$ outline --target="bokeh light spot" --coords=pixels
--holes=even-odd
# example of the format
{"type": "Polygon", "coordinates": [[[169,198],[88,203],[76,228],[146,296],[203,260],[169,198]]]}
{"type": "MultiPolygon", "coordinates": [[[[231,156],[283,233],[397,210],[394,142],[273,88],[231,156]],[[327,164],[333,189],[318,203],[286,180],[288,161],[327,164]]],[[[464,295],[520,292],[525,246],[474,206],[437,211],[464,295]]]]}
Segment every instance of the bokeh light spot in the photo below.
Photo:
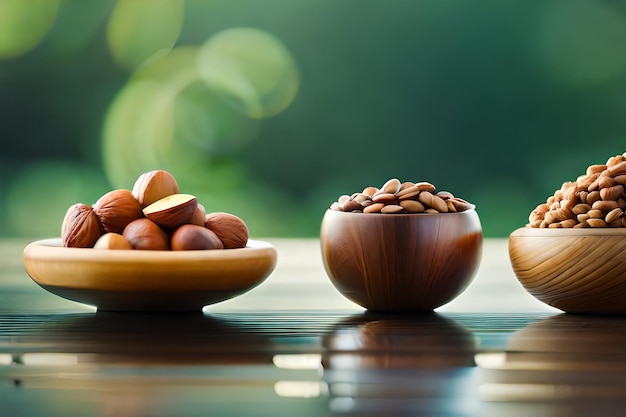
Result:
{"type": "Polygon", "coordinates": [[[88,2],[81,0],[63,0],[62,7],[59,8],[55,23],[46,40],[46,46],[56,54],[68,56],[74,54],[78,54],[86,50],[93,41],[99,36],[101,29],[107,22],[114,4],[106,1],[88,2]]]}
{"type": "Polygon", "coordinates": [[[241,215],[255,233],[280,234],[275,221],[277,217],[285,220],[283,233],[288,233],[289,225],[302,224],[307,217],[287,194],[275,187],[256,180],[241,158],[246,146],[259,134],[259,118],[277,114],[291,103],[298,89],[298,73],[290,55],[278,40],[262,31],[247,29],[223,32],[212,38],[215,42],[208,49],[189,46],[175,48],[167,55],[152,59],[136,71],[109,108],[105,121],[103,140],[103,159],[107,176],[115,188],[130,188],[140,173],[155,169],[166,169],[175,176],[182,190],[195,195],[208,211],[225,211],[241,215]],[[201,50],[210,64],[212,60],[228,63],[226,67],[218,67],[219,77],[207,78],[201,75],[204,67],[198,64],[201,50]],[[233,65],[237,74],[227,77],[229,65],[233,65]],[[282,208],[285,213],[277,211],[276,205],[282,208]]]}
{"type": "Polygon", "coordinates": [[[114,58],[119,65],[132,69],[138,68],[151,58],[168,53],[174,46],[182,29],[184,14],[184,0],[118,0],[108,24],[107,33],[109,47],[114,58]]]}
{"type": "Polygon", "coordinates": [[[268,33],[254,28],[233,28],[221,32],[208,39],[202,47],[199,57],[199,66],[201,75],[211,90],[221,95],[240,111],[250,117],[261,118],[272,116],[281,112],[292,102],[299,88],[299,74],[295,63],[289,52],[279,39],[268,33]]]}
{"type": "Polygon", "coordinates": [[[127,188],[131,187],[138,175],[152,169],[165,169],[169,146],[172,140],[173,122],[174,97],[168,90],[163,88],[160,84],[148,81],[142,81],[127,85],[118,95],[112,104],[105,119],[103,145],[103,158],[105,170],[110,181],[116,188],[127,188]]]}
{"type": "Polygon", "coordinates": [[[24,54],[32,49],[39,44],[46,35],[52,26],[55,20],[59,6],[60,0],[0,0],[0,59],[5,58],[13,58],[24,54]]]}

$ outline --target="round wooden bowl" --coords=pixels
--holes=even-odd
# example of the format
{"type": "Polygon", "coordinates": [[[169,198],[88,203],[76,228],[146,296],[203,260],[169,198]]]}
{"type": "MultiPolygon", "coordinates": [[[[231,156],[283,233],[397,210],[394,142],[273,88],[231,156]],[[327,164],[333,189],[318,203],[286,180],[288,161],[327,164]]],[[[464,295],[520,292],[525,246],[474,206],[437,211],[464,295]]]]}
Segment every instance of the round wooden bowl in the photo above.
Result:
{"type": "Polygon", "coordinates": [[[340,293],[350,300],[372,311],[406,313],[431,311],[455,298],[470,284],[480,263],[483,237],[479,218],[475,210],[455,213],[431,214],[388,214],[356,213],[328,210],[323,217],[321,228],[321,248],[325,269],[331,281],[340,293]]]}
{"type": "Polygon", "coordinates": [[[109,250],[63,247],[61,239],[49,239],[32,242],[24,249],[23,258],[26,272],[40,286],[50,292],[67,299],[94,306],[103,311],[200,311],[204,306],[229,299],[244,293],[260,284],[274,269],[278,257],[275,248],[267,242],[250,240],[246,248],[222,250],[178,251],[109,250]]]}
{"type": "Polygon", "coordinates": [[[569,228],[557,229],[524,227],[516,230],[509,236],[509,256],[514,271],[521,284],[529,293],[542,302],[569,313],[612,314],[626,314],[626,228],[579,229],[569,228]]]}

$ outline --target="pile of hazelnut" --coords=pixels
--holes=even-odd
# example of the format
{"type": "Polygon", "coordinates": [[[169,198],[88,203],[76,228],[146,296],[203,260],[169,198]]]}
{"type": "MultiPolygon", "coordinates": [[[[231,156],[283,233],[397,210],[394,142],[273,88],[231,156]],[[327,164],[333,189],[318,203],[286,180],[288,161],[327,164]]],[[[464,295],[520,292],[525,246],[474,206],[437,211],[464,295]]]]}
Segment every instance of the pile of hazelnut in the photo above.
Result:
{"type": "Polygon", "coordinates": [[[102,196],[93,206],[79,202],[69,207],[62,224],[62,240],[65,247],[111,249],[181,250],[233,249],[245,247],[248,241],[248,230],[244,221],[233,214],[222,212],[206,213],[204,208],[193,195],[180,193],[180,189],[173,175],[163,170],[154,170],[141,175],[134,184],[132,191],[125,189],[113,190],[102,196]]]}

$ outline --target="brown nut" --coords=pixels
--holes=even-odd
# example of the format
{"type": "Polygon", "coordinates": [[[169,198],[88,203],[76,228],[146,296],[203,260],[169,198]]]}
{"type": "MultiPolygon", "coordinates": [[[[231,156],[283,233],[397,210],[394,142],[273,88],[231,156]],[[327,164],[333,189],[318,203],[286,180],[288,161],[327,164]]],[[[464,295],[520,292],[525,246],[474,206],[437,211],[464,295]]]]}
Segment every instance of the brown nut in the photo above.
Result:
{"type": "Polygon", "coordinates": [[[128,224],[134,220],[143,217],[141,205],[133,195],[131,191],[124,189],[120,189],[111,191],[105,194],[93,205],[94,211],[99,218],[106,232],[121,233],[128,224]]]}
{"type": "Polygon", "coordinates": [[[103,228],[98,217],[91,206],[82,203],[78,203],[69,207],[66,213],[63,221],[61,234],[63,243],[65,247],[71,247],[88,248],[92,247],[104,232],[103,228]]]}
{"type": "Polygon", "coordinates": [[[165,197],[147,206],[142,210],[145,216],[160,226],[165,228],[174,229],[184,224],[190,223],[198,204],[196,197],[189,194],[174,194],[165,197]]]}
{"type": "Polygon", "coordinates": [[[212,231],[205,227],[193,224],[185,224],[176,229],[172,235],[171,240],[171,249],[175,251],[184,250],[201,250],[224,249],[224,245],[218,236],[212,231]]]}
{"type": "Polygon", "coordinates": [[[173,175],[166,171],[162,170],[153,170],[140,175],[136,181],[132,189],[132,193],[139,202],[143,208],[163,198],[173,194],[180,194],[180,189],[173,175]]]}
{"type": "MultiPolygon", "coordinates": [[[[424,181],[415,183],[410,181],[402,182],[396,178],[391,178],[379,189],[375,187],[367,187],[361,192],[355,193],[351,196],[344,194],[329,206],[331,210],[347,212],[376,213],[387,213],[391,214],[402,213],[442,213],[463,211],[476,208],[472,204],[460,199],[456,199],[453,194],[447,191],[436,192],[433,184],[424,181]]],[[[536,223],[539,218],[538,214],[531,220],[536,223]]]]}
{"type": "Polygon", "coordinates": [[[169,250],[169,236],[161,227],[149,219],[141,218],[134,221],[127,225],[123,232],[123,237],[127,239],[131,244],[133,249],[146,250],[169,250]]]}
{"type": "Polygon", "coordinates": [[[397,178],[392,178],[387,181],[380,189],[378,193],[382,194],[385,193],[393,194],[397,193],[400,189],[402,184],[401,183],[397,178]]]}
{"type": "Polygon", "coordinates": [[[559,222],[559,227],[624,227],[624,209],[626,209],[626,200],[624,199],[626,182],[626,162],[623,154],[609,158],[605,164],[589,165],[585,174],[578,176],[575,182],[564,182],[560,190],[556,190],[554,194],[548,198],[546,203],[539,206],[549,208],[548,212],[533,211],[529,217],[531,227],[551,227],[552,223],[559,222]]]}
{"type": "Polygon", "coordinates": [[[202,226],[204,227],[206,219],[206,211],[203,205],[199,204],[198,204],[189,222],[191,224],[202,226]]]}
{"type": "Polygon", "coordinates": [[[132,245],[123,235],[116,233],[112,233],[108,232],[101,236],[94,245],[94,249],[126,250],[132,249],[132,245]]]}
{"type": "Polygon", "coordinates": [[[244,221],[240,218],[232,214],[223,212],[214,212],[206,215],[205,227],[209,229],[215,233],[223,243],[226,249],[240,248],[244,248],[248,242],[249,234],[248,229],[244,221]]]}

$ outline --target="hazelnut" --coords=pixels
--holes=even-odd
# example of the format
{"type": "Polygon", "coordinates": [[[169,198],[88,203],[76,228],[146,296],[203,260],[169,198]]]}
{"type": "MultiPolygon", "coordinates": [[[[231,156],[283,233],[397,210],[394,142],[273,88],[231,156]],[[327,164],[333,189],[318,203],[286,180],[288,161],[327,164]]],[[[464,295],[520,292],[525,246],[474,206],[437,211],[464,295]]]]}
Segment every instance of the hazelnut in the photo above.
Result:
{"type": "Polygon", "coordinates": [[[93,206],[95,212],[106,232],[121,233],[130,222],[143,216],[141,205],[129,190],[120,189],[111,191],[102,196],[93,206]]]}
{"type": "Polygon", "coordinates": [[[180,193],[179,187],[173,175],[166,171],[162,170],[154,170],[142,174],[136,181],[132,189],[132,193],[139,202],[142,208],[143,208],[167,196],[180,193]]]}
{"type": "Polygon", "coordinates": [[[64,246],[69,247],[91,248],[98,239],[104,232],[103,228],[98,217],[91,206],[82,203],[78,203],[69,207],[64,218],[62,225],[62,239],[64,246]]]}
{"type": "Polygon", "coordinates": [[[206,212],[204,206],[200,204],[198,204],[189,222],[191,224],[199,225],[204,227],[206,218],[206,212]]]}
{"type": "Polygon", "coordinates": [[[224,246],[222,242],[214,232],[202,226],[191,224],[185,224],[176,229],[172,235],[171,240],[171,249],[176,251],[181,250],[199,250],[224,249],[224,246]]]}
{"type": "Polygon", "coordinates": [[[223,243],[226,249],[240,248],[244,248],[248,242],[249,234],[246,224],[242,219],[232,214],[223,212],[216,212],[206,214],[205,227],[213,231],[220,239],[223,243]]]}
{"type": "Polygon", "coordinates": [[[123,237],[129,241],[133,249],[148,250],[169,250],[169,235],[155,223],[148,219],[144,218],[140,218],[133,221],[127,225],[123,232],[123,237]]]}
{"type": "Polygon", "coordinates": [[[98,239],[93,247],[96,249],[132,249],[132,245],[130,243],[123,235],[116,233],[105,233],[98,239]]]}
{"type": "Polygon", "coordinates": [[[175,229],[184,224],[190,223],[193,215],[198,205],[197,198],[189,194],[173,194],[156,201],[143,209],[143,212],[146,217],[162,227],[171,229],[175,229]]]}

